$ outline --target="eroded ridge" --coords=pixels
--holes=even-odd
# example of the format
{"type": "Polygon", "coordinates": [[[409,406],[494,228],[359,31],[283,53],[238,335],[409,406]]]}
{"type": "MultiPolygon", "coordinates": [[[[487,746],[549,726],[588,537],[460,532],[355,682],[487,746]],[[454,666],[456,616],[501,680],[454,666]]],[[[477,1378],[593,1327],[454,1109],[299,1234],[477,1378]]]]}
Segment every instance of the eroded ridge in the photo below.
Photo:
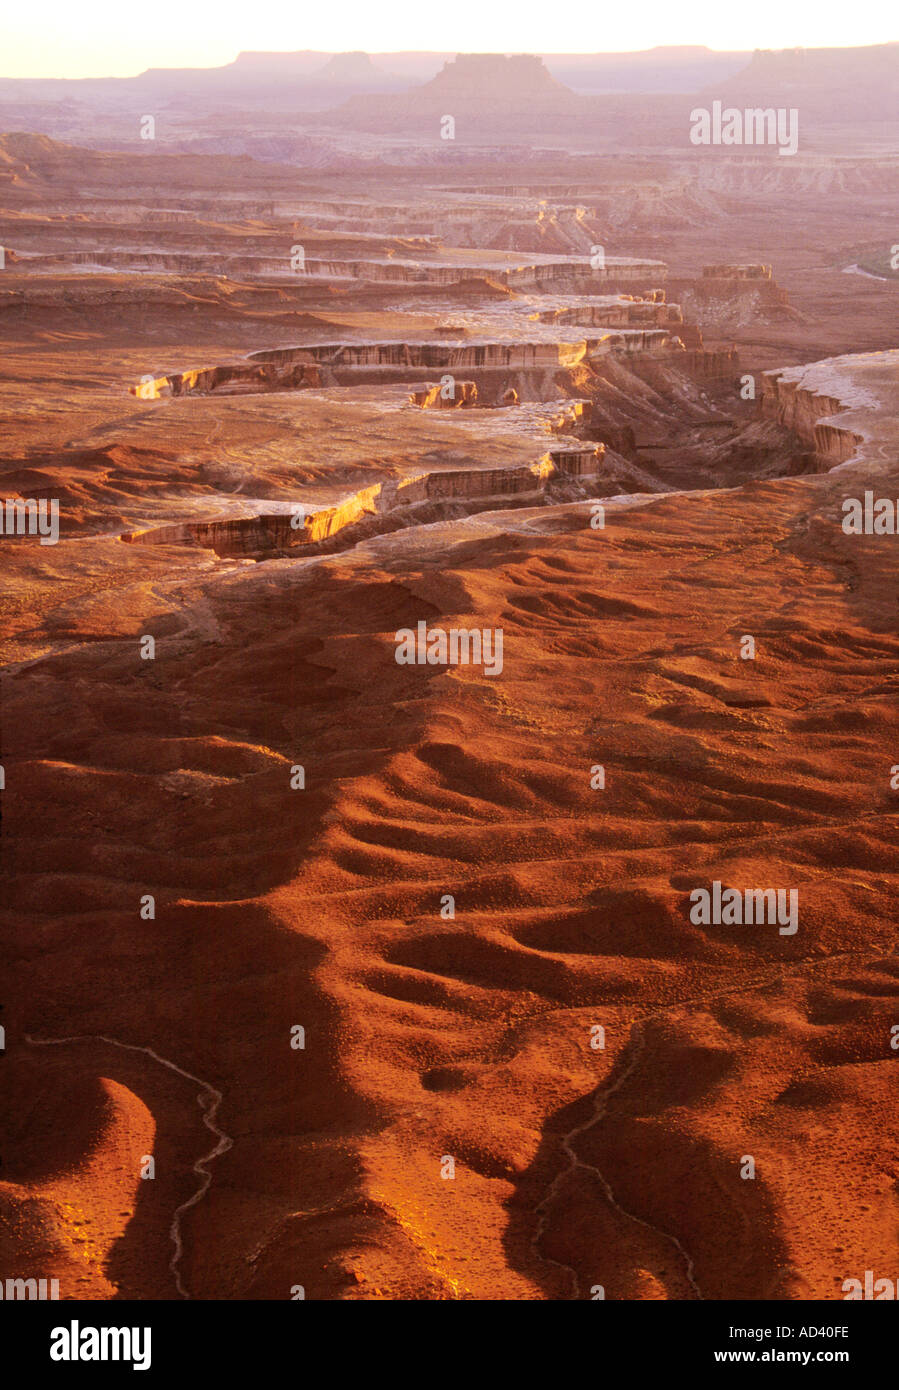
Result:
{"type": "Polygon", "coordinates": [[[218,1110],[224,1099],[222,1092],[146,1046],[127,1043],[104,1035],[75,1035],[58,1038],[41,1038],[25,1034],[25,1041],[32,1046],[56,1046],[78,1043],[101,1043],[129,1051],[143,1053],[164,1067],[201,1087],[197,1100],[201,1110],[203,1123],[216,1138],[216,1143],[210,1151],[194,1162],[192,1169],[199,1177],[200,1183],[195,1193],[174,1210],[169,1231],[174,1250],[169,1265],[177,1291],[182,1298],[187,1299],[191,1296],[182,1282],[180,1267],[183,1254],[181,1227],[184,1215],[205,1197],[213,1178],[208,1165],[233,1147],[233,1140],[217,1124],[218,1110]]]}
{"type": "MultiPolygon", "coordinates": [[[[541,1248],[552,1214],[553,1205],[559,1191],[579,1172],[587,1173],[598,1182],[607,1203],[624,1221],[635,1223],[674,1247],[683,1262],[685,1277],[695,1297],[701,1300],[702,1294],[696,1280],[694,1261],[676,1236],[659,1230],[649,1222],[622,1207],[616,1199],[611,1182],[598,1167],[583,1160],[576,1150],[576,1139],[593,1131],[604,1120],[614,1096],[624,1088],[640,1064],[645,1052],[644,1023],[639,1020],[632,1028],[618,1064],[609,1083],[598,1089],[593,1098],[593,1112],[588,1118],[561,1136],[559,1143],[569,1163],[556,1175],[545,1198],[536,1209],[537,1224],[533,1239],[533,1248],[539,1258],[547,1259],[541,1248]]],[[[580,1277],[575,1267],[551,1260],[557,1267],[567,1270],[572,1281],[574,1299],[582,1296],[580,1277]]]]}

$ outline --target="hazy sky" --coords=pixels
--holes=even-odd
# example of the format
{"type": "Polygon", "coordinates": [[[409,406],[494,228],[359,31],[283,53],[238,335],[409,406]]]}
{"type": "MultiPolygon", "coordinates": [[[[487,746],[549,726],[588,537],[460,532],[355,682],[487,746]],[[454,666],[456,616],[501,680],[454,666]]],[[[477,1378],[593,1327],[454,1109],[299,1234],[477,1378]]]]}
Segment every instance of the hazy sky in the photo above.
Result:
{"type": "Polygon", "coordinates": [[[301,0],[213,0],[163,4],[145,0],[9,0],[1,29],[0,76],[131,76],[151,66],[211,67],[232,61],[240,50],[363,49],[373,53],[406,50],[554,53],[635,50],[662,44],[700,43],[716,49],[844,46],[887,42],[899,36],[891,5],[882,0],[854,0],[850,5],[824,0],[693,0],[641,0],[627,4],[579,0],[575,5],[529,0],[333,0],[329,3],[305,3],[301,0]]]}

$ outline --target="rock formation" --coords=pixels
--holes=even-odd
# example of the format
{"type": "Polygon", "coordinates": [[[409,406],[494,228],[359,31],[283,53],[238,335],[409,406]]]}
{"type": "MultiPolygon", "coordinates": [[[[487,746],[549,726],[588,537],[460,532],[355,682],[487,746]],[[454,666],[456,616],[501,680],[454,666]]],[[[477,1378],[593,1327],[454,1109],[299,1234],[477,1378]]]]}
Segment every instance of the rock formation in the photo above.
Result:
{"type": "MultiPolygon", "coordinates": [[[[252,55],[196,79],[202,122],[173,75],[165,152],[89,149],[29,135],[0,140],[0,333],[3,337],[2,580],[4,967],[0,1277],[58,1277],[64,1301],[180,1300],[580,1300],[723,1301],[840,1300],[847,1275],[895,1268],[895,958],[896,534],[843,527],[847,500],[898,498],[896,281],[842,272],[892,245],[899,171],[879,127],[858,160],[826,145],[790,161],[677,153],[690,94],[597,98],[561,92],[535,60],[453,61],[414,108],[427,122],[453,89],[476,137],[445,150],[433,125],[379,138],[299,105],[298,88],[329,55],[252,55]],[[690,904],[723,888],[738,895],[798,894],[797,930],[695,917],[690,904]],[[4,523],[17,499],[60,503],[54,545],[4,523]],[[269,166],[205,149],[203,142],[268,141],[297,162],[269,166]],[[520,97],[541,141],[490,137],[520,97]],[[438,660],[396,661],[403,634],[423,632],[438,660]],[[293,93],[288,108],[258,106],[267,84],[293,93]]],[[[52,115],[67,131],[114,126],[88,99],[52,115]]]]}

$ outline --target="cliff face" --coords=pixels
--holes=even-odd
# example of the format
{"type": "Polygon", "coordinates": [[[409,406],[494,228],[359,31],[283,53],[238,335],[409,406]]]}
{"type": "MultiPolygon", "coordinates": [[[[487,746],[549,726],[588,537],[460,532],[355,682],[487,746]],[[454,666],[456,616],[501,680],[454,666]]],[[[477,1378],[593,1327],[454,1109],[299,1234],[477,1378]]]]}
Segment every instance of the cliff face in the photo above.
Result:
{"type": "MultiPolygon", "coordinates": [[[[131,394],[143,399],[204,394],[234,395],[306,389],[329,384],[358,384],[421,379],[438,374],[477,373],[488,400],[503,400],[508,391],[525,388],[532,399],[553,399],[559,394],[553,379],[559,371],[572,372],[583,366],[589,368],[615,357],[663,357],[675,352],[678,366],[699,375],[719,375],[722,352],[685,351],[679,323],[677,336],[665,328],[622,328],[568,342],[549,339],[529,342],[450,342],[323,344],[252,352],[248,362],[194,369],[153,377],[128,387],[131,394]],[[517,374],[514,383],[506,380],[509,373],[517,374]]],[[[431,384],[409,396],[417,406],[443,408],[470,407],[478,401],[479,381],[469,376],[455,380],[454,396],[444,399],[441,386],[431,384]]],[[[668,311],[671,306],[650,306],[668,311]]],[[[693,336],[688,343],[702,342],[693,336]]]]}
{"type": "MultiPolygon", "coordinates": [[[[341,257],[306,255],[301,268],[293,266],[289,252],[274,246],[250,253],[222,253],[215,250],[182,248],[150,250],[139,244],[132,249],[92,243],[88,249],[55,249],[38,253],[22,253],[21,259],[31,273],[83,268],[121,272],[139,272],[196,277],[211,274],[235,279],[278,280],[302,284],[321,280],[375,285],[390,284],[458,288],[475,279],[504,289],[529,291],[552,287],[572,293],[592,294],[598,284],[613,288],[618,284],[647,286],[665,278],[667,267],[661,262],[608,258],[603,266],[590,266],[590,250],[598,233],[587,231],[568,245],[545,244],[530,218],[527,235],[519,237],[524,255],[567,253],[571,258],[510,265],[487,259],[482,263],[442,263],[436,260],[412,260],[407,257],[417,249],[434,252],[427,240],[401,239],[405,258],[393,257],[380,241],[371,246],[362,238],[340,242],[341,257]]],[[[10,249],[9,257],[18,256],[20,248],[10,249]]],[[[117,242],[128,238],[116,232],[117,242]]]]}
{"type": "Polygon", "coordinates": [[[307,347],[267,350],[252,354],[252,360],[285,365],[295,362],[315,362],[336,372],[342,368],[379,367],[403,370],[412,369],[453,372],[461,370],[498,368],[519,370],[546,369],[575,366],[582,361],[613,352],[634,353],[665,349],[670,343],[670,333],[660,328],[614,330],[592,337],[567,342],[548,340],[525,342],[472,342],[461,344],[444,342],[341,344],[312,345],[307,347]]]}
{"type": "Polygon", "coordinates": [[[531,465],[517,468],[436,472],[405,480],[398,485],[392,506],[406,506],[428,501],[445,501],[463,499],[511,497],[539,492],[556,470],[547,456],[531,465]]]}
{"type": "Polygon", "coordinates": [[[485,502],[495,507],[510,499],[537,500],[553,479],[595,477],[601,469],[605,452],[604,443],[587,442],[551,449],[530,465],[492,469],[444,470],[421,474],[393,483],[377,484],[358,491],[337,505],[297,516],[287,511],[203,522],[192,522],[124,534],[120,539],[127,544],[152,545],[190,545],[214,550],[219,556],[261,559],[291,553],[299,547],[315,549],[348,531],[347,544],[352,546],[359,537],[358,526],[367,519],[383,518],[385,528],[370,527],[365,535],[418,522],[417,509],[428,503],[485,502]]]}
{"type": "MultiPolygon", "coordinates": [[[[533,289],[548,286],[582,286],[587,293],[595,282],[645,282],[649,273],[654,279],[664,276],[665,268],[654,263],[608,261],[604,267],[593,269],[586,254],[580,261],[541,262],[506,268],[492,264],[467,266],[395,260],[391,261],[305,258],[305,274],[311,277],[331,279],[441,286],[457,285],[466,279],[485,278],[516,289],[533,289]]],[[[283,259],[277,262],[256,261],[262,272],[273,274],[292,274],[283,259]]]]}
{"type": "Polygon", "coordinates": [[[727,264],[704,266],[702,272],[703,278],[734,280],[771,280],[773,273],[771,265],[762,264],[745,264],[741,265],[727,264]]]}
{"type": "Polygon", "coordinates": [[[225,365],[204,369],[195,369],[147,380],[129,387],[129,393],[143,399],[157,399],[164,396],[176,396],[217,393],[223,395],[247,394],[300,389],[321,385],[321,376],[315,365],[305,362],[293,362],[288,364],[225,365]]]}
{"type": "Polygon", "coordinates": [[[665,291],[656,291],[647,296],[635,296],[621,295],[612,300],[604,300],[599,303],[587,303],[569,308],[545,311],[540,314],[541,321],[552,323],[574,323],[587,326],[632,327],[639,325],[650,325],[659,328],[684,322],[680,305],[664,302],[665,291]]]}
{"type": "Polygon", "coordinates": [[[827,423],[827,417],[844,414],[848,403],[817,388],[813,378],[805,381],[806,369],[794,369],[789,373],[767,372],[763,379],[763,391],[759,401],[759,410],[763,418],[770,418],[791,431],[812,448],[823,469],[829,469],[852,458],[865,437],[846,426],[827,423]]]}
{"type": "Polygon", "coordinates": [[[452,409],[474,406],[477,402],[478,394],[476,382],[466,381],[455,381],[452,394],[446,393],[440,384],[410,394],[409,402],[421,408],[452,409]]]}
{"type": "Polygon", "coordinates": [[[708,380],[722,380],[733,376],[739,368],[739,354],[735,348],[719,349],[687,348],[677,363],[680,368],[696,378],[708,380]]]}

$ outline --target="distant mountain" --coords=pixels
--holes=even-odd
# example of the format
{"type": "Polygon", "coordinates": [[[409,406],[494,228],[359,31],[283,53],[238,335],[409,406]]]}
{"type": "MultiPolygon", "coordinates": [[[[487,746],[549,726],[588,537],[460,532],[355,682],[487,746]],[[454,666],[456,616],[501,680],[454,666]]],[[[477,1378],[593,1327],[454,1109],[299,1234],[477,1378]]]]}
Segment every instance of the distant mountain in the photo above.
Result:
{"type": "Polygon", "coordinates": [[[281,137],[285,121],[302,129],[315,124],[350,131],[429,137],[444,114],[461,118],[460,138],[480,140],[526,133],[564,139],[573,131],[605,143],[623,137],[637,144],[679,143],[693,100],[748,106],[799,107],[802,147],[818,138],[813,131],[866,122],[882,125],[885,144],[899,137],[899,43],[858,48],[717,53],[701,46],[660,47],[634,53],[534,55],[390,53],[243,52],[231,63],[208,69],[149,69],[134,78],[77,80],[0,78],[0,123],[29,126],[63,139],[119,147],[139,141],[137,113],[158,113],[168,138],[218,139],[222,122],[238,122],[249,139],[258,125],[267,137],[281,137]],[[671,105],[687,102],[686,113],[671,105]]]}
{"type": "MultiPolygon", "coordinates": [[[[799,110],[801,123],[804,112],[817,119],[827,118],[834,122],[872,120],[888,123],[899,121],[899,42],[856,48],[757,50],[742,71],[706,90],[707,94],[738,106],[792,106],[799,110]]],[[[899,138],[899,129],[890,130],[885,124],[884,134],[899,138]]]]}
{"type": "Polygon", "coordinates": [[[574,118],[583,113],[585,100],[551,76],[542,58],[530,55],[465,54],[449,61],[431,81],[396,96],[362,96],[353,98],[327,116],[330,123],[372,131],[398,131],[427,122],[433,125],[447,115],[466,122],[470,130],[479,123],[494,131],[507,124],[538,123],[549,118],[574,118]]]}
{"type": "Polygon", "coordinates": [[[375,64],[369,54],[360,51],[332,54],[313,51],[299,51],[292,53],[241,52],[233,63],[215,69],[193,70],[188,74],[183,70],[151,69],[132,80],[147,86],[160,85],[169,90],[187,93],[186,75],[203,90],[214,89],[217,99],[271,103],[277,109],[289,101],[303,105],[307,94],[313,106],[337,103],[358,92],[400,91],[409,84],[407,80],[375,64]]]}
{"type": "Polygon", "coordinates": [[[311,75],[314,80],[342,86],[364,86],[368,84],[378,84],[390,79],[389,74],[375,64],[366,52],[358,51],[334,54],[320,69],[316,69],[311,75]]]}
{"type": "Polygon", "coordinates": [[[468,105],[500,104],[511,109],[525,108],[535,100],[539,105],[570,105],[577,102],[574,93],[551,75],[543,59],[532,55],[463,54],[448,62],[432,80],[408,95],[420,104],[440,104],[450,100],[468,105]]]}
{"type": "Polygon", "coordinates": [[[697,92],[708,84],[731,76],[747,65],[752,54],[748,51],[718,52],[700,45],[685,46],[660,46],[641,51],[617,53],[597,53],[585,55],[548,55],[545,60],[550,73],[576,91],[584,93],[663,93],[672,94],[697,92]]]}
{"type": "MultiPolygon", "coordinates": [[[[22,93],[32,100],[126,101],[136,92],[165,99],[206,98],[214,94],[216,100],[266,102],[278,108],[310,87],[317,94],[329,87],[345,90],[337,99],[342,100],[350,89],[380,91],[415,87],[430,81],[457,56],[450,52],[399,52],[371,55],[361,52],[329,53],[310,49],[291,52],[242,51],[232,62],[213,68],[150,68],[132,78],[51,79],[19,79],[0,76],[0,94],[22,93]]],[[[557,82],[581,92],[678,92],[699,90],[709,82],[725,78],[750,61],[750,53],[718,53],[700,46],[662,47],[634,53],[554,54],[543,58],[547,73],[557,82]]],[[[500,66],[517,61],[497,54],[477,55],[485,62],[494,61],[500,66]]]]}
{"type": "Polygon", "coordinates": [[[727,90],[780,89],[815,92],[825,88],[832,92],[873,80],[878,86],[896,85],[899,81],[899,41],[888,44],[847,48],[799,48],[779,50],[756,50],[747,66],[727,82],[727,90]]]}

